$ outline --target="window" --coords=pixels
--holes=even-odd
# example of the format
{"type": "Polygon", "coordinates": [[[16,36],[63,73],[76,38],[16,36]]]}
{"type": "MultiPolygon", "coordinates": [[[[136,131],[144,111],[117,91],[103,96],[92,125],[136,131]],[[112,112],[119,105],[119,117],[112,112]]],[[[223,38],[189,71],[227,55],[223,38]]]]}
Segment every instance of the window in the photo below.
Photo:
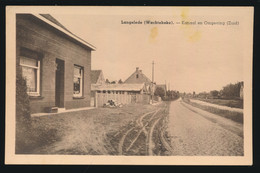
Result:
{"type": "Polygon", "coordinates": [[[136,74],[136,78],[139,78],[139,76],[140,75],[136,74]]]}
{"type": "Polygon", "coordinates": [[[40,61],[36,59],[25,57],[21,56],[20,59],[20,64],[22,68],[22,76],[25,78],[27,87],[27,91],[28,95],[33,96],[39,96],[40,94],[40,61]]]}
{"type": "Polygon", "coordinates": [[[75,65],[74,68],[74,81],[73,79],[74,87],[74,91],[73,96],[76,97],[82,97],[83,95],[83,68],[75,65]]]}

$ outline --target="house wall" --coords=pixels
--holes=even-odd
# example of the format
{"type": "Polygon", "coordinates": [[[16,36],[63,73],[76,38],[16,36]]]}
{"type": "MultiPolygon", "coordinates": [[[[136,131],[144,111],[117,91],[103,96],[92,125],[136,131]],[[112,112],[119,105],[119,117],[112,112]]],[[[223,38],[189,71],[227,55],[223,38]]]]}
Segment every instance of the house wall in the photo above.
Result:
{"type": "MultiPolygon", "coordinates": [[[[64,34],[50,26],[44,23],[38,19],[30,15],[17,15],[16,18],[16,34],[17,64],[19,64],[19,56],[21,55],[21,51],[25,49],[33,52],[41,57],[41,78],[40,87],[41,97],[30,97],[31,113],[43,112],[46,107],[55,106],[55,64],[56,58],[60,59],[64,61],[65,72],[64,77],[64,92],[65,108],[68,109],[74,108],[85,107],[90,106],[90,93],[91,85],[90,81],[91,63],[91,50],[77,42],[76,42],[64,34]],[[84,68],[84,76],[83,83],[84,81],[83,95],[84,97],[79,99],[73,98],[73,85],[74,69],[74,65],[78,65],[84,68]]],[[[17,72],[20,71],[18,67],[17,72]]]]}

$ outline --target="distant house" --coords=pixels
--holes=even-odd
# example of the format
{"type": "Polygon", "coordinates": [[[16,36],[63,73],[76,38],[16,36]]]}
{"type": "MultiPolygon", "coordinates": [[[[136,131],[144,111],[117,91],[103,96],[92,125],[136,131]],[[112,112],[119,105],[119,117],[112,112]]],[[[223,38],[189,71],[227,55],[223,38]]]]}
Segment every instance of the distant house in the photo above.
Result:
{"type": "Polygon", "coordinates": [[[90,107],[91,75],[91,51],[95,50],[95,47],[89,43],[76,36],[68,30],[65,27],[49,14],[16,14],[16,57],[17,73],[21,73],[26,80],[27,84],[27,92],[30,97],[30,101],[31,113],[36,113],[49,111],[54,107],[68,109],[86,107],[90,107]]]}
{"type": "Polygon", "coordinates": [[[136,67],[136,71],[127,78],[124,82],[124,84],[142,84],[144,83],[147,90],[150,95],[152,92],[152,81],[141,71],[143,70],[139,70],[139,67],[136,67]]]}
{"type": "Polygon", "coordinates": [[[142,73],[142,70],[139,70],[139,67],[136,67],[136,71],[125,80],[124,83],[133,84],[139,84],[143,83],[147,84],[151,84],[152,82],[146,75],[142,73]]]}
{"type": "Polygon", "coordinates": [[[132,95],[137,94],[148,94],[148,91],[146,87],[145,88],[145,83],[137,84],[127,84],[123,83],[125,84],[114,84],[96,85],[92,85],[91,88],[92,91],[96,91],[97,93],[101,93],[124,94],[132,95]]]}
{"type": "Polygon", "coordinates": [[[146,104],[150,103],[150,97],[149,92],[146,87],[145,83],[140,83],[142,84],[107,84],[103,85],[93,84],[91,86],[91,90],[95,92],[94,96],[95,100],[93,105],[96,107],[102,106],[104,104],[109,100],[111,99],[123,104],[136,103],[141,103],[146,104]]]}

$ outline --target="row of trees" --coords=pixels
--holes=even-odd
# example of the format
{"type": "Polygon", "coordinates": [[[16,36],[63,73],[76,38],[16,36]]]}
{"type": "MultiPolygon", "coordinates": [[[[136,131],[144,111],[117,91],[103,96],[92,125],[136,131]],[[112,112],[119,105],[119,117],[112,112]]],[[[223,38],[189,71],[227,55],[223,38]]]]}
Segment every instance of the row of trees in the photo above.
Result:
{"type": "Polygon", "coordinates": [[[201,92],[197,94],[194,91],[191,95],[191,93],[186,94],[185,92],[181,95],[188,97],[208,98],[223,98],[234,99],[239,98],[241,97],[240,93],[241,91],[241,87],[243,87],[243,82],[238,82],[234,84],[229,84],[225,86],[220,90],[213,90],[209,92],[201,92]]]}
{"type": "Polygon", "coordinates": [[[124,82],[120,79],[117,81],[109,81],[107,78],[105,82],[107,83],[105,84],[118,84],[116,83],[121,84],[124,82]]]}
{"type": "Polygon", "coordinates": [[[156,89],[154,93],[155,96],[159,96],[164,100],[174,100],[180,97],[180,95],[179,91],[169,90],[165,92],[165,90],[163,88],[160,87],[156,88],[156,89]]]}

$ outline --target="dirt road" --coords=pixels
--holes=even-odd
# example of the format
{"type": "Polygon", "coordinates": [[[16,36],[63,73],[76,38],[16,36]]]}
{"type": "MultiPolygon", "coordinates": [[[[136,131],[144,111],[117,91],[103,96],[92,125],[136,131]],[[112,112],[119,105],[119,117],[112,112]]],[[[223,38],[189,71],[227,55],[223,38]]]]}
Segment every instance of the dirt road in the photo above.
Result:
{"type": "Polygon", "coordinates": [[[181,102],[181,100],[170,102],[162,102],[157,105],[143,105],[135,104],[116,109],[103,108],[73,113],[69,113],[53,116],[35,117],[32,122],[32,132],[21,139],[29,141],[28,145],[22,148],[20,153],[33,154],[62,154],[85,155],[159,155],[163,156],[176,155],[186,156],[201,155],[215,156],[230,155],[234,156],[243,155],[243,125],[220,116],[211,114],[207,112],[202,114],[200,110],[181,102]]]}
{"type": "Polygon", "coordinates": [[[172,151],[171,155],[178,155],[187,156],[198,155],[196,156],[204,155],[215,156],[213,155],[224,156],[224,155],[231,156],[239,156],[243,155],[243,136],[241,132],[242,126],[230,120],[220,117],[215,116],[209,113],[205,115],[205,111],[203,115],[202,115],[189,109],[180,99],[176,101],[171,103],[169,113],[169,118],[168,131],[171,139],[171,143],[172,151]]]}
{"type": "Polygon", "coordinates": [[[129,124],[122,129],[118,132],[114,134],[111,134],[111,141],[112,145],[117,147],[117,151],[118,151],[117,155],[167,155],[169,154],[168,150],[171,149],[170,142],[167,137],[166,130],[165,132],[168,119],[168,110],[169,106],[165,103],[160,103],[155,111],[148,112],[138,117],[135,122],[129,124]]]}

